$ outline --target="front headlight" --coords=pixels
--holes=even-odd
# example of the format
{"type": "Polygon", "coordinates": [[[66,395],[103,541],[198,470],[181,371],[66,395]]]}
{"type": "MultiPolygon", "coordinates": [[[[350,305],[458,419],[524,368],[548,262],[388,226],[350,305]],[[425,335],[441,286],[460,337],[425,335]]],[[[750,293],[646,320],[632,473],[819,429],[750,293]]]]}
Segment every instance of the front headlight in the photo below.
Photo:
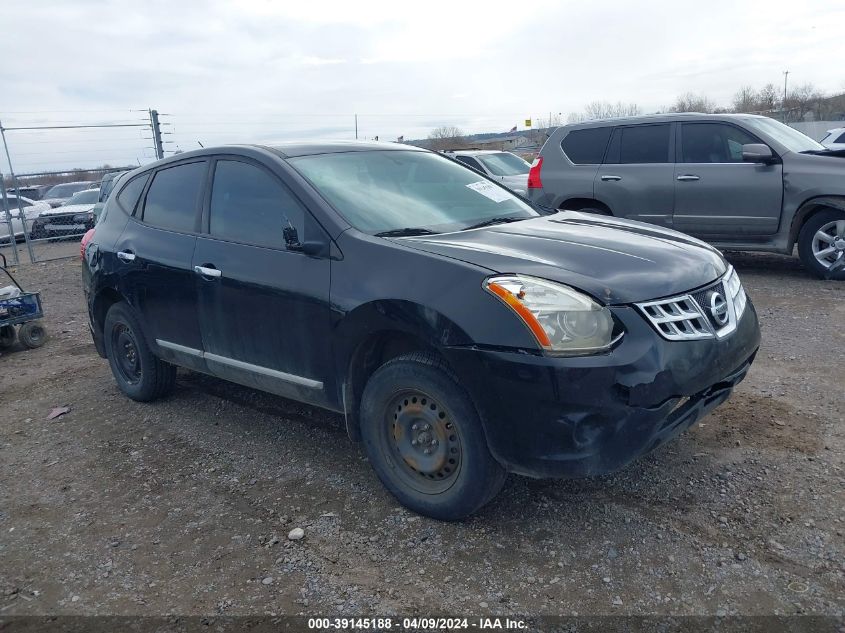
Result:
{"type": "Polygon", "coordinates": [[[734,308],[737,322],[740,319],[747,305],[747,297],[735,268],[731,267],[730,271],[726,277],[725,284],[726,290],[730,295],[733,300],[734,308]]]}
{"type": "Polygon", "coordinates": [[[586,295],[564,285],[532,277],[520,275],[504,275],[487,278],[483,285],[484,289],[498,298],[514,312],[530,330],[539,344],[546,352],[571,355],[595,353],[609,349],[613,342],[614,323],[610,311],[586,295]]]}

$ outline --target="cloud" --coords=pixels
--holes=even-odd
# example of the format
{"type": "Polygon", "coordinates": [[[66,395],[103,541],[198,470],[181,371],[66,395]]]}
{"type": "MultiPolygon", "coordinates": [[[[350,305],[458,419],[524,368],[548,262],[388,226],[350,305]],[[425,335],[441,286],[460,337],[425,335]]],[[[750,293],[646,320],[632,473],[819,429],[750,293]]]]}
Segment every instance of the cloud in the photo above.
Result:
{"type": "MultiPolygon", "coordinates": [[[[713,1],[693,13],[668,0],[641,3],[613,0],[598,3],[537,1],[530,3],[431,0],[424,5],[383,1],[293,3],[270,0],[210,1],[42,0],[5,0],[0,83],[4,88],[3,125],[58,121],[86,123],[145,119],[144,109],[154,107],[165,114],[167,149],[271,138],[354,137],[357,112],[359,137],[424,137],[434,126],[455,124],[468,132],[507,130],[525,118],[577,111],[593,100],[638,102],[647,112],[672,103],[679,93],[701,92],[726,105],[739,86],[782,82],[782,70],[790,70],[790,82],[811,82],[828,91],[843,90],[845,76],[828,62],[841,56],[841,24],[845,23],[845,6],[838,0],[819,0],[807,8],[780,0],[713,1]]],[[[150,144],[138,130],[115,129],[52,133],[10,133],[11,150],[17,171],[109,162],[127,156],[146,157],[150,144]]]]}

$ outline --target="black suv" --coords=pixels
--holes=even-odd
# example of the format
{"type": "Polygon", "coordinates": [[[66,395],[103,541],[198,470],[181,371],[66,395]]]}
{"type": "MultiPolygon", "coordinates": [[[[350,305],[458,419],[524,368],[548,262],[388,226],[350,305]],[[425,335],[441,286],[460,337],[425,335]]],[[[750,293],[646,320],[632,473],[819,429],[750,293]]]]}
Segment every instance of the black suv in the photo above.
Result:
{"type": "Polygon", "coordinates": [[[372,466],[386,487],[406,506],[433,517],[456,520],[476,510],[498,493],[508,471],[534,476],[587,476],[613,470],[668,440],[725,400],[748,370],[760,342],[757,318],[735,272],[714,248],[679,233],[649,225],[575,212],[554,213],[531,205],[477,172],[439,155],[403,145],[340,142],[273,147],[231,146],[180,154],[124,175],[84,251],[84,275],[91,330],[99,354],[108,359],[119,388],[132,399],[147,401],[164,396],[174,387],[177,365],[342,413],[351,439],[363,441],[372,466]]]}

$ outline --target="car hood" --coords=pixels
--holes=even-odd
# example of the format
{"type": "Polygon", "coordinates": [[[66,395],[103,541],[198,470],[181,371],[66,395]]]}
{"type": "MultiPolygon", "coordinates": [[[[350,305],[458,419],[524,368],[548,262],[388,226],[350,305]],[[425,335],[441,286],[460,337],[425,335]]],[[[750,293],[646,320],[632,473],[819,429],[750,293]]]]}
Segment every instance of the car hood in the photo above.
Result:
{"type": "Polygon", "coordinates": [[[678,294],[707,284],[725,273],[728,267],[721,254],[711,246],[681,233],[647,224],[588,214],[569,211],[532,219],[459,232],[438,235],[401,238],[401,243],[416,249],[465,261],[499,273],[521,273],[560,282],[587,292],[606,304],[625,304],[678,294]]]}
{"type": "Polygon", "coordinates": [[[46,216],[64,215],[84,213],[93,210],[94,206],[93,202],[88,204],[64,205],[43,212],[41,215],[46,216]]]}

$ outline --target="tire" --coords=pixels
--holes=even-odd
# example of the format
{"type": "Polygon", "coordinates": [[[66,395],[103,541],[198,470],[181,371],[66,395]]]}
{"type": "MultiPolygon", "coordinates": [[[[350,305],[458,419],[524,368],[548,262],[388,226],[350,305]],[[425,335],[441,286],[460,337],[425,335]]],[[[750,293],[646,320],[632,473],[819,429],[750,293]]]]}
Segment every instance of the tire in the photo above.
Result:
{"type": "Polygon", "coordinates": [[[43,346],[46,341],[48,336],[45,327],[39,321],[31,321],[20,326],[18,335],[19,339],[24,346],[30,349],[34,349],[43,346]]]}
{"type": "Polygon", "coordinates": [[[140,324],[131,307],[122,301],[111,306],[106,315],[104,329],[104,340],[106,355],[118,386],[123,393],[133,400],[144,402],[152,401],[168,395],[174,389],[176,376],[176,367],[157,358],[150,349],[145,338],[140,324]]]}
{"type": "Polygon", "coordinates": [[[799,256],[804,266],[817,277],[824,279],[845,280],[845,213],[832,209],[828,209],[815,214],[802,226],[798,239],[799,256]],[[829,255],[820,258],[816,254],[822,252],[827,246],[834,249],[829,255]],[[820,234],[825,234],[828,238],[818,239],[820,234]],[[832,273],[830,268],[837,268],[832,273]]]}
{"type": "Polygon", "coordinates": [[[9,349],[15,344],[17,334],[13,325],[0,326],[0,350],[9,349]]]}
{"type": "Polygon", "coordinates": [[[479,416],[468,395],[448,369],[432,354],[417,352],[395,358],[377,369],[364,387],[361,403],[361,433],[371,465],[386,488],[406,507],[420,514],[446,521],[460,520],[476,511],[492,499],[503,486],[507,473],[490,454],[479,416]]]}

